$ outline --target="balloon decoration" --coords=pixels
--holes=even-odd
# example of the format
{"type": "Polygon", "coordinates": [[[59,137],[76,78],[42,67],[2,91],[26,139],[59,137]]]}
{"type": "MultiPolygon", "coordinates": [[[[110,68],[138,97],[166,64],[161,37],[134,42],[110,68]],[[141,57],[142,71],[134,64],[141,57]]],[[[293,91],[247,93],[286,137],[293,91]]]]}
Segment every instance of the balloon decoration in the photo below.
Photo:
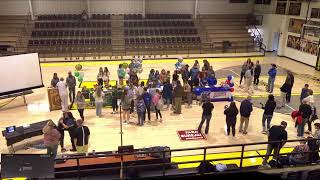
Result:
{"type": "Polygon", "coordinates": [[[230,83],[230,87],[234,87],[234,83],[230,83]]]}
{"type": "Polygon", "coordinates": [[[119,76],[124,78],[126,74],[127,73],[123,70],[119,72],[119,76]]]}
{"type": "Polygon", "coordinates": [[[82,65],[81,64],[77,64],[75,67],[75,68],[77,71],[81,71],[82,69],[82,65]]]}
{"type": "Polygon", "coordinates": [[[232,75],[228,75],[227,78],[230,82],[233,78],[233,76],[232,75]]]}
{"type": "Polygon", "coordinates": [[[230,92],[234,92],[234,88],[232,88],[234,87],[230,88],[230,92]]]}
{"type": "Polygon", "coordinates": [[[125,70],[128,66],[128,63],[123,63],[122,66],[125,70]]]}
{"type": "Polygon", "coordinates": [[[78,80],[80,83],[83,82],[83,77],[79,76],[78,79],[78,80]]]}
{"type": "Polygon", "coordinates": [[[79,77],[80,73],[77,71],[75,71],[74,74],[75,77],[79,77]]]}
{"type": "Polygon", "coordinates": [[[78,76],[83,78],[84,76],[84,72],[80,72],[79,74],[80,75],[78,76]]]}

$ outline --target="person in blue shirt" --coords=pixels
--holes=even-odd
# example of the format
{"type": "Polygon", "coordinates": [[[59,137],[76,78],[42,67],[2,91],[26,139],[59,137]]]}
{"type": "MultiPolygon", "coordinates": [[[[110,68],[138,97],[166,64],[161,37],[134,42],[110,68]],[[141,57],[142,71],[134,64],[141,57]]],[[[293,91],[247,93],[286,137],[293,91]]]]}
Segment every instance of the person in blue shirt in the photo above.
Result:
{"type": "Polygon", "coordinates": [[[275,64],[271,64],[272,67],[269,69],[268,74],[269,75],[267,89],[266,91],[270,93],[273,93],[275,79],[277,74],[277,66],[275,64]]]}
{"type": "MultiPolygon", "coordinates": [[[[146,112],[147,110],[148,116],[148,120],[150,123],[151,118],[150,117],[150,108],[152,99],[151,94],[147,91],[148,89],[146,86],[144,89],[144,93],[142,95],[144,101],[146,112]]],[[[145,116],[144,117],[145,119],[145,116]]]]}

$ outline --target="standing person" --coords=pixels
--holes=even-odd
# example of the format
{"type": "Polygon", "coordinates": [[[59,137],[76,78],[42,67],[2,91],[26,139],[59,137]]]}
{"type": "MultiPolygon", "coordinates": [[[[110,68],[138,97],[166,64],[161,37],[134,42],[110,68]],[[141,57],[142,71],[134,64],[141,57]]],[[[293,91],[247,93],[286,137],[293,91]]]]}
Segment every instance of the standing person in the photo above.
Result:
{"type": "MultiPolygon", "coordinates": [[[[313,154],[312,152],[310,159],[312,162],[317,162],[319,159],[319,155],[318,151],[319,151],[320,140],[311,140],[313,145],[314,146],[309,149],[313,150],[313,154]]],[[[313,138],[316,139],[320,139],[320,121],[315,121],[314,126],[315,130],[313,134],[313,138]]]]}
{"type": "Polygon", "coordinates": [[[240,116],[241,114],[240,121],[240,125],[239,132],[245,134],[243,135],[247,134],[248,124],[249,126],[249,120],[251,113],[253,109],[251,101],[251,97],[249,95],[246,99],[241,102],[240,109],[240,116]],[[243,128],[243,123],[245,124],[244,129],[243,128]]]}
{"type": "Polygon", "coordinates": [[[290,103],[291,99],[291,94],[294,83],[294,77],[293,73],[289,70],[288,69],[288,74],[290,82],[289,84],[290,84],[288,91],[286,95],[286,102],[289,103],[290,103]]]}
{"type": "Polygon", "coordinates": [[[167,71],[166,74],[166,81],[170,83],[171,81],[171,75],[170,71],[167,71]]]}
{"type": "Polygon", "coordinates": [[[121,103],[123,111],[123,117],[124,123],[129,123],[130,115],[131,102],[131,98],[130,98],[128,93],[128,89],[125,89],[121,99],[121,103]]]}
{"type": "Polygon", "coordinates": [[[65,112],[69,110],[68,105],[68,94],[67,85],[65,81],[64,83],[64,78],[61,77],[59,82],[57,83],[57,87],[59,92],[60,100],[61,98],[61,103],[62,111],[65,112]]]}
{"type": "Polygon", "coordinates": [[[203,103],[202,107],[203,111],[202,115],[202,119],[198,127],[198,132],[201,133],[201,130],[204,122],[206,121],[205,135],[206,134],[207,136],[209,129],[210,121],[212,116],[212,112],[214,108],[214,106],[210,101],[210,99],[206,99],[206,101],[207,102],[203,103]]]}
{"type": "Polygon", "coordinates": [[[280,125],[281,126],[273,126],[269,129],[268,142],[266,156],[263,161],[262,164],[262,165],[266,166],[270,155],[274,149],[273,158],[273,159],[277,159],[278,153],[279,155],[280,150],[284,145],[286,142],[287,138],[287,134],[286,130],[287,124],[285,121],[282,121],[280,125]],[[275,141],[282,141],[281,143],[277,142],[272,142],[275,141]]]}
{"type": "Polygon", "coordinates": [[[244,63],[241,68],[240,79],[240,86],[242,83],[242,81],[245,76],[246,71],[247,73],[248,67],[248,60],[245,62],[244,63]]]}
{"type": "Polygon", "coordinates": [[[173,93],[172,95],[173,91],[172,93],[173,89],[172,84],[168,81],[167,80],[164,84],[163,88],[162,95],[164,102],[165,105],[167,105],[167,108],[165,109],[169,109],[171,102],[172,104],[172,99],[173,93]]]}
{"type": "Polygon", "coordinates": [[[178,71],[176,70],[175,70],[172,76],[172,84],[174,88],[177,84],[177,82],[179,79],[178,71]]]}
{"type": "Polygon", "coordinates": [[[75,134],[75,141],[77,152],[78,153],[86,153],[88,152],[88,148],[90,133],[90,131],[88,127],[83,125],[83,121],[84,120],[80,119],[76,121],[77,124],[77,128],[75,134]]]}
{"type": "Polygon", "coordinates": [[[214,71],[212,66],[209,66],[209,68],[207,72],[208,79],[209,78],[210,78],[214,79],[215,77],[215,71],[214,71]]]}
{"type": "Polygon", "coordinates": [[[258,60],[256,63],[256,65],[254,69],[254,85],[257,86],[258,86],[259,82],[259,78],[261,73],[261,66],[258,60]]]}
{"type": "Polygon", "coordinates": [[[57,73],[55,73],[54,72],[53,77],[51,81],[51,87],[56,88],[57,86],[58,81],[59,83],[59,79],[57,73]]]}
{"type": "Polygon", "coordinates": [[[177,84],[177,86],[175,87],[173,91],[174,101],[175,110],[174,113],[177,114],[181,114],[181,107],[182,99],[184,92],[182,85],[181,87],[181,83],[178,79],[177,84]]]}
{"type": "Polygon", "coordinates": [[[277,68],[276,70],[277,66],[275,64],[271,64],[272,67],[269,69],[268,74],[269,75],[267,88],[267,92],[272,93],[273,93],[275,79],[277,74],[277,68]]]}
{"type": "Polygon", "coordinates": [[[167,78],[167,74],[165,70],[166,69],[162,69],[159,77],[160,81],[160,82],[162,85],[166,82],[167,78]]]}
{"type": "Polygon", "coordinates": [[[190,80],[188,84],[188,82],[184,84],[184,91],[186,98],[188,106],[187,107],[191,108],[192,104],[192,92],[191,87],[189,83],[191,83],[191,82],[190,80]]]}
{"type": "Polygon", "coordinates": [[[120,99],[120,90],[121,90],[117,85],[116,83],[116,87],[115,85],[112,92],[112,104],[113,112],[110,114],[114,114],[118,113],[118,99],[120,99]]]}
{"type": "Polygon", "coordinates": [[[96,112],[96,116],[101,117],[102,117],[102,111],[103,103],[104,103],[103,99],[105,95],[100,86],[98,86],[95,91],[93,95],[93,96],[95,100],[96,112]]]}
{"type": "Polygon", "coordinates": [[[158,120],[158,114],[160,118],[160,122],[162,122],[162,116],[160,111],[162,107],[161,108],[161,103],[160,103],[162,96],[161,98],[161,93],[159,89],[156,89],[156,93],[154,95],[152,99],[153,104],[155,108],[156,116],[156,120],[158,120]]]}
{"type": "Polygon", "coordinates": [[[188,83],[189,77],[190,79],[189,65],[187,64],[182,67],[182,72],[181,73],[182,79],[184,84],[188,83]]]}
{"type": "Polygon", "coordinates": [[[55,158],[57,154],[58,147],[61,136],[61,135],[56,128],[56,127],[52,120],[49,120],[46,125],[43,129],[42,131],[44,135],[44,145],[46,146],[47,150],[47,154],[53,154],[54,159],[55,158]]]}
{"type": "Polygon", "coordinates": [[[300,101],[302,104],[302,100],[307,97],[309,96],[309,86],[310,85],[306,84],[305,83],[304,88],[302,88],[300,97],[300,101]]]}
{"type": "Polygon", "coordinates": [[[126,74],[122,64],[119,64],[119,66],[117,72],[118,77],[119,81],[119,85],[122,86],[123,86],[123,79],[125,78],[125,74],[126,74]]]}
{"type": "Polygon", "coordinates": [[[252,82],[252,68],[250,65],[246,72],[244,76],[245,78],[245,91],[249,92],[247,93],[252,93],[252,88],[251,90],[252,82]]]}
{"type": "Polygon", "coordinates": [[[265,105],[266,106],[262,106],[262,109],[264,109],[264,112],[262,118],[262,133],[267,133],[270,128],[270,124],[273,116],[274,111],[276,107],[276,102],[274,96],[275,95],[270,94],[268,97],[268,99],[265,105]],[[266,127],[266,123],[267,121],[267,125],[266,127]]]}
{"type": "Polygon", "coordinates": [[[198,75],[200,71],[198,66],[200,65],[195,63],[191,69],[190,70],[190,74],[192,85],[193,86],[199,86],[199,82],[198,75]]]}
{"type": "Polygon", "coordinates": [[[61,151],[63,152],[67,150],[64,147],[64,130],[67,130],[69,134],[71,143],[72,144],[72,148],[70,151],[74,152],[76,151],[76,147],[74,141],[75,134],[76,128],[76,123],[74,118],[71,112],[64,112],[63,115],[63,117],[59,119],[58,128],[57,128],[61,135],[60,146],[61,144],[61,151]]]}
{"type": "Polygon", "coordinates": [[[144,93],[144,88],[145,84],[144,81],[141,81],[140,85],[137,89],[137,95],[140,96],[144,93]]]}
{"type": "Polygon", "coordinates": [[[148,86],[151,87],[155,87],[154,84],[156,78],[155,77],[155,70],[153,69],[151,69],[148,76],[148,86]]]}
{"type": "Polygon", "coordinates": [[[137,99],[137,108],[136,106],[137,110],[138,120],[138,124],[139,126],[143,126],[143,125],[145,121],[145,116],[146,106],[145,104],[142,96],[138,96],[137,99]]]}
{"type": "Polygon", "coordinates": [[[285,107],[287,96],[288,91],[289,93],[289,89],[291,85],[291,82],[290,77],[291,76],[287,75],[285,82],[281,87],[280,89],[281,93],[281,102],[282,102],[280,107],[278,108],[282,108],[285,107]]]}
{"type": "Polygon", "coordinates": [[[299,112],[301,112],[302,119],[302,123],[298,125],[298,135],[299,137],[303,137],[304,133],[304,128],[306,123],[310,123],[310,131],[309,129],[310,133],[312,131],[311,126],[311,122],[309,122],[310,117],[312,113],[312,111],[311,107],[307,102],[306,100],[303,100],[301,105],[299,107],[299,112]]]}
{"type": "Polygon", "coordinates": [[[237,116],[239,112],[237,107],[236,106],[235,102],[231,102],[229,107],[225,109],[224,113],[226,116],[227,132],[228,137],[230,133],[230,128],[232,128],[232,134],[234,138],[235,134],[235,128],[236,124],[237,116]]]}
{"type": "Polygon", "coordinates": [[[110,73],[107,67],[105,67],[103,73],[103,80],[106,88],[110,87],[109,86],[109,81],[110,73]]]}
{"type": "Polygon", "coordinates": [[[71,107],[73,103],[75,98],[75,94],[76,80],[74,76],[73,76],[71,71],[68,72],[68,77],[66,79],[66,83],[68,87],[69,93],[69,97],[71,105],[71,107]]]}
{"type": "Polygon", "coordinates": [[[79,114],[82,120],[84,121],[84,111],[86,104],[85,99],[82,93],[80,92],[82,91],[79,91],[78,90],[77,95],[75,99],[75,103],[76,103],[79,114]]]}
{"type": "Polygon", "coordinates": [[[98,84],[102,89],[103,85],[103,80],[104,74],[102,66],[101,68],[100,66],[99,71],[97,75],[97,80],[98,84]]]}
{"type": "Polygon", "coordinates": [[[148,120],[150,123],[151,117],[150,119],[151,108],[150,110],[151,106],[152,98],[150,92],[149,94],[148,89],[146,86],[144,89],[144,92],[142,96],[143,96],[144,104],[145,102],[146,109],[148,116],[148,120]]]}

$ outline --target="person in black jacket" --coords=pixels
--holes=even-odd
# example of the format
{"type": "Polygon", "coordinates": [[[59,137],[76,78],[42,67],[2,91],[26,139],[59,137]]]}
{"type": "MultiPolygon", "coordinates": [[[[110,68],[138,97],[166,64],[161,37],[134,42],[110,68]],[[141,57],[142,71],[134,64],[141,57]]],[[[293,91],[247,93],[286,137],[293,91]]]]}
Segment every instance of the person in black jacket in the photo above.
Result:
{"type": "Polygon", "coordinates": [[[267,133],[270,128],[270,124],[273,116],[274,111],[276,107],[276,104],[274,96],[271,93],[268,97],[268,99],[264,107],[262,103],[262,109],[264,109],[264,111],[262,119],[262,126],[263,128],[262,133],[267,133]],[[266,120],[267,122],[267,129],[266,126],[266,120]]]}
{"type": "Polygon", "coordinates": [[[290,103],[291,99],[291,92],[293,87],[294,81],[294,76],[292,72],[290,71],[288,71],[288,75],[290,78],[289,77],[290,81],[289,88],[287,94],[286,95],[286,99],[287,103],[290,103]]]}
{"type": "Polygon", "coordinates": [[[261,65],[259,64],[259,60],[258,62],[257,60],[256,65],[254,69],[254,85],[257,86],[258,86],[259,82],[259,78],[261,73],[261,65]]]}
{"type": "Polygon", "coordinates": [[[312,113],[312,110],[310,105],[309,104],[308,105],[306,100],[303,100],[301,105],[299,107],[299,112],[303,113],[302,114],[302,123],[300,124],[298,124],[298,136],[301,137],[304,135],[304,128],[306,123],[309,122],[310,117],[312,113]]]}
{"type": "Polygon", "coordinates": [[[287,138],[287,134],[286,130],[287,124],[285,121],[282,121],[280,125],[281,126],[273,126],[269,129],[268,142],[266,156],[263,161],[262,164],[263,165],[267,165],[267,162],[273,150],[273,159],[277,159],[278,153],[279,155],[280,150],[284,145],[286,142],[287,138]],[[281,143],[279,142],[274,142],[277,141],[282,141],[281,143]]]}
{"type": "Polygon", "coordinates": [[[226,107],[225,111],[224,112],[225,116],[226,115],[227,133],[229,137],[230,131],[230,126],[232,129],[232,135],[235,136],[235,128],[237,117],[237,116],[239,112],[236,106],[235,102],[231,102],[229,107],[226,107]]]}
{"type": "Polygon", "coordinates": [[[75,119],[72,114],[71,112],[64,112],[62,117],[59,119],[58,126],[57,128],[61,135],[60,140],[61,151],[64,152],[67,150],[64,147],[64,130],[67,130],[69,134],[72,146],[72,149],[69,151],[76,151],[76,146],[74,141],[76,129],[76,124],[75,119]]]}
{"type": "Polygon", "coordinates": [[[285,107],[285,103],[287,102],[287,95],[289,92],[292,84],[290,83],[292,83],[291,76],[288,74],[290,74],[288,70],[285,82],[280,89],[281,93],[281,99],[282,101],[281,106],[278,107],[279,109],[285,107]]]}
{"type": "Polygon", "coordinates": [[[239,132],[245,134],[243,135],[247,134],[247,130],[249,123],[249,118],[253,109],[251,101],[251,97],[249,95],[246,99],[241,102],[240,109],[240,116],[241,114],[240,121],[240,125],[239,132]],[[243,127],[243,123],[245,123],[244,129],[243,127]]]}
{"type": "Polygon", "coordinates": [[[207,136],[209,129],[210,121],[212,116],[212,112],[214,108],[214,106],[211,102],[209,98],[208,98],[204,104],[202,106],[203,111],[202,116],[201,122],[200,123],[198,127],[198,132],[201,133],[201,130],[204,122],[206,121],[205,135],[206,134],[207,136]]]}

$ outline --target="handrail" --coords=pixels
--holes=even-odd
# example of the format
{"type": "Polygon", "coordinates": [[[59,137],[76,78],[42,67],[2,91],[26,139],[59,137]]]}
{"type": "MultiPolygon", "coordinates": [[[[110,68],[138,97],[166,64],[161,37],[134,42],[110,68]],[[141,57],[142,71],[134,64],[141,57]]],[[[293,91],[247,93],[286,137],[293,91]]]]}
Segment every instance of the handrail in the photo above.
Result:
{"type": "MultiPolygon", "coordinates": [[[[261,142],[251,143],[228,145],[221,145],[201,147],[193,148],[186,148],[166,150],[156,151],[139,151],[131,153],[123,153],[115,154],[118,156],[132,155],[141,154],[158,153],[162,153],[162,158],[165,159],[165,153],[168,153],[184,151],[203,150],[203,160],[197,160],[181,162],[166,162],[147,164],[129,166],[135,168],[158,166],[162,166],[162,175],[165,176],[165,172],[166,170],[165,166],[170,165],[186,164],[193,163],[199,163],[205,161],[215,161],[236,160],[240,160],[240,165],[239,170],[241,171],[243,167],[243,160],[253,158],[265,157],[267,155],[263,155],[257,154],[259,155],[244,156],[245,148],[246,146],[250,146],[274,143],[278,143],[279,144],[285,142],[289,143],[292,142],[297,142],[302,140],[300,139],[296,140],[279,141],[265,142],[261,142]],[[206,156],[209,149],[221,148],[232,147],[238,147],[241,146],[241,157],[228,157],[212,159],[207,159],[206,156]]],[[[113,154],[107,154],[103,155],[99,155],[79,156],[62,158],[58,158],[55,160],[64,160],[77,159],[77,165],[76,170],[72,170],[57,172],[57,174],[70,173],[77,173],[80,179],[81,172],[88,172],[98,170],[96,169],[81,169],[79,164],[79,160],[85,158],[94,158],[103,157],[116,156],[113,154]]],[[[106,168],[99,168],[99,170],[111,170],[118,169],[121,167],[110,167],[106,168]]],[[[301,152],[289,153],[280,153],[276,156],[284,155],[301,154],[301,152]]],[[[303,152],[309,154],[311,153],[320,152],[319,149],[317,151],[313,151],[303,152]]],[[[320,139],[306,139],[303,141],[307,141],[311,140],[316,141],[320,140],[320,139]]],[[[271,157],[274,154],[270,154],[271,157]]],[[[309,161],[305,163],[311,163],[309,161]]],[[[128,167],[124,167],[125,169],[128,167]]]]}

